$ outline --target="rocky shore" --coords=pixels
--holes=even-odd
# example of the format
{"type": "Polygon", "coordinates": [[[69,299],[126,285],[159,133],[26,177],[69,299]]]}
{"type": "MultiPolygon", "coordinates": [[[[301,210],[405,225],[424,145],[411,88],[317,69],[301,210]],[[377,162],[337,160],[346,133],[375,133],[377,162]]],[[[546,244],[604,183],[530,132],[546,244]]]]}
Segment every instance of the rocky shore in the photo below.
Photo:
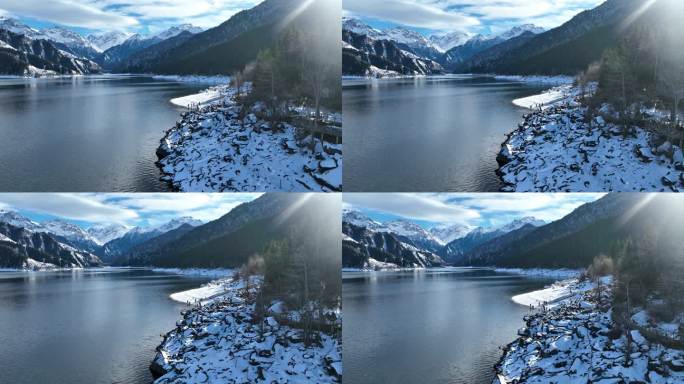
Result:
{"type": "MultiPolygon", "coordinates": [[[[621,126],[608,122],[616,115],[607,104],[601,108],[600,115],[590,120],[586,118],[587,109],[580,102],[578,87],[569,87],[565,89],[557,88],[555,93],[562,95],[549,104],[535,105],[536,110],[524,116],[524,120],[517,129],[508,135],[497,157],[500,166],[497,172],[504,184],[503,192],[563,192],[602,191],[625,192],[654,191],[678,191],[684,188],[684,159],[682,149],[639,127],[631,127],[626,133],[621,126]]],[[[642,110],[645,121],[662,119],[662,112],[642,110]]],[[[554,94],[553,90],[545,94],[554,94]]]]}
{"type": "MultiPolygon", "coordinates": [[[[243,106],[236,101],[236,89],[226,86],[220,86],[212,89],[219,94],[210,104],[182,113],[181,118],[174,127],[167,131],[157,150],[158,166],[163,174],[162,180],[167,182],[174,190],[190,192],[258,191],[262,192],[283,191],[310,191],[323,192],[342,191],[342,145],[320,140],[295,123],[306,121],[309,117],[303,110],[291,109],[288,121],[273,123],[265,120],[265,107],[259,103],[243,113],[243,106]]],[[[326,121],[332,127],[342,125],[336,115],[328,115],[326,121]]]]}
{"type": "Polygon", "coordinates": [[[317,332],[314,343],[308,347],[304,344],[302,334],[299,329],[286,325],[295,314],[284,313],[282,303],[275,303],[268,309],[264,322],[254,322],[255,305],[254,298],[260,283],[259,279],[253,279],[247,288],[244,281],[226,280],[221,283],[228,291],[203,301],[199,306],[183,312],[183,319],[178,322],[176,328],[165,335],[164,339],[150,368],[157,384],[182,383],[301,383],[305,382],[326,383],[340,383],[342,375],[341,341],[323,332],[317,332]]]}
{"type": "Polygon", "coordinates": [[[526,326],[518,331],[519,338],[505,347],[502,359],[495,367],[496,377],[493,384],[520,383],[662,383],[672,384],[684,382],[684,350],[667,347],[646,337],[638,326],[630,327],[627,332],[616,331],[614,326],[611,289],[609,284],[600,289],[583,289],[587,285],[574,280],[565,283],[568,291],[574,293],[554,303],[544,303],[532,314],[525,317],[526,326]]]}

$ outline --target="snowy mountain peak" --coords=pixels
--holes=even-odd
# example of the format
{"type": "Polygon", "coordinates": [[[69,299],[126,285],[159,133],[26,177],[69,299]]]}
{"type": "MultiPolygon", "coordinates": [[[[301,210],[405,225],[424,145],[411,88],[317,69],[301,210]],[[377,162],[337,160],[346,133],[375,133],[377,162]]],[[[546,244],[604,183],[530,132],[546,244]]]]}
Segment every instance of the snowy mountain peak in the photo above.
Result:
{"type": "Polygon", "coordinates": [[[517,37],[527,32],[531,32],[535,34],[539,34],[545,32],[545,29],[537,26],[533,24],[525,24],[518,26],[514,27],[507,31],[498,35],[501,39],[508,40],[517,37]]]}
{"type": "Polygon", "coordinates": [[[39,31],[33,28],[32,28],[16,19],[13,18],[0,16],[0,29],[4,29],[16,34],[23,35],[31,39],[36,39],[45,38],[45,36],[39,31]]]}
{"type": "Polygon", "coordinates": [[[99,52],[103,52],[110,48],[121,44],[128,39],[131,35],[125,33],[116,31],[111,31],[113,32],[108,32],[96,34],[92,34],[86,37],[89,42],[90,42],[94,49],[99,52]]]}
{"type": "Polygon", "coordinates": [[[419,33],[415,31],[402,27],[396,27],[385,31],[385,34],[392,40],[399,43],[405,44],[411,47],[420,46],[431,46],[432,44],[426,37],[419,33]]]}
{"type": "Polygon", "coordinates": [[[202,225],[203,223],[202,221],[195,219],[191,217],[183,217],[179,218],[176,218],[160,226],[153,228],[155,230],[159,232],[165,233],[176,229],[186,224],[190,225],[194,227],[202,225]]]}
{"type": "Polygon", "coordinates": [[[360,211],[352,209],[344,209],[343,214],[343,222],[351,224],[360,227],[370,229],[378,229],[382,227],[381,224],[371,219],[360,211]]]}
{"type": "Polygon", "coordinates": [[[54,27],[49,29],[42,30],[42,34],[46,36],[48,40],[67,45],[89,46],[91,43],[79,34],[65,28],[57,26],[54,27]]]}
{"type": "Polygon", "coordinates": [[[129,230],[129,228],[123,225],[117,224],[113,224],[109,225],[95,225],[87,229],[88,233],[94,242],[99,245],[103,245],[111,241],[119,238],[125,235],[129,230]]]}
{"type": "Polygon", "coordinates": [[[350,17],[343,17],[342,22],[343,30],[350,31],[360,35],[365,35],[373,39],[387,39],[387,35],[383,32],[373,28],[364,22],[359,19],[350,17]]]}
{"type": "Polygon", "coordinates": [[[447,244],[453,241],[464,237],[471,232],[473,228],[469,226],[461,224],[446,224],[434,227],[429,230],[430,234],[443,245],[447,244]]]}
{"type": "Polygon", "coordinates": [[[517,219],[508,224],[505,225],[497,229],[507,233],[521,228],[526,225],[532,225],[536,227],[542,226],[546,224],[546,222],[538,219],[534,217],[522,217],[524,218],[517,219]]]}
{"type": "Polygon", "coordinates": [[[86,231],[79,226],[69,222],[62,220],[58,220],[47,221],[42,223],[44,230],[49,233],[69,239],[90,240],[90,235],[86,231]]]}
{"type": "Polygon", "coordinates": [[[195,26],[191,24],[181,24],[183,25],[174,26],[168,29],[153,36],[162,40],[165,40],[176,36],[186,31],[195,34],[203,32],[202,28],[195,26]]]}
{"type": "Polygon", "coordinates": [[[16,212],[12,211],[0,210],[0,221],[16,227],[23,228],[30,231],[38,231],[42,230],[42,226],[39,224],[23,216],[16,212]]]}
{"type": "Polygon", "coordinates": [[[438,35],[432,35],[429,39],[434,47],[440,51],[443,52],[449,51],[451,49],[464,44],[470,39],[470,35],[464,32],[453,32],[448,34],[438,35]]]}

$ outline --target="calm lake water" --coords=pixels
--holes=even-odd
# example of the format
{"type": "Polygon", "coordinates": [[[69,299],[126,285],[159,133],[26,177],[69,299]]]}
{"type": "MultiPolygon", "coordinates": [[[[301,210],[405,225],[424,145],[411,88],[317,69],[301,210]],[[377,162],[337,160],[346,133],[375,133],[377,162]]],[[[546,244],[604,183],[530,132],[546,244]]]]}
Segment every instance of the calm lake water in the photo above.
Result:
{"type": "Polygon", "coordinates": [[[154,163],[157,159],[155,152],[165,131],[174,125],[183,109],[170,104],[170,99],[195,93],[207,86],[166,81],[157,81],[150,77],[138,76],[112,76],[104,75],[57,79],[0,79],[0,191],[132,192],[164,191],[168,189],[167,185],[159,181],[160,173],[154,163]]]}
{"type": "Polygon", "coordinates": [[[476,77],[464,75],[444,76],[412,79],[344,80],[343,91],[345,158],[345,170],[344,179],[345,191],[395,192],[400,191],[423,192],[457,192],[498,191],[502,185],[495,173],[497,168],[496,157],[507,133],[513,131],[522,120],[522,115],[527,111],[511,104],[514,99],[539,94],[544,88],[507,81],[498,81],[491,77],[476,77]]]}
{"type": "Polygon", "coordinates": [[[142,270],[123,270],[109,269],[96,271],[52,272],[23,273],[19,272],[0,272],[0,383],[27,384],[37,383],[102,384],[122,383],[129,384],[148,384],[153,380],[148,368],[155,354],[155,349],[162,340],[160,335],[173,329],[184,306],[169,299],[171,293],[196,288],[208,280],[203,278],[191,278],[142,270]]]}
{"type": "Polygon", "coordinates": [[[498,273],[489,270],[452,268],[454,269],[407,272],[343,273],[343,303],[344,321],[343,334],[344,382],[358,384],[373,383],[490,384],[493,378],[493,367],[503,354],[499,347],[514,341],[517,330],[524,325],[523,318],[528,309],[513,302],[511,296],[542,288],[552,281],[498,273]]]}

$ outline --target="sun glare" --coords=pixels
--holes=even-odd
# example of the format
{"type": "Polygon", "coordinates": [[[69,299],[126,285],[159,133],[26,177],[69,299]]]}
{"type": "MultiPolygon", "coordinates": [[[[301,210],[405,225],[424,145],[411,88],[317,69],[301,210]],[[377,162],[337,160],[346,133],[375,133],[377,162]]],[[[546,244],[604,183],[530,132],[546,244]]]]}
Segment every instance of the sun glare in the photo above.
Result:
{"type": "Polygon", "coordinates": [[[659,0],[648,0],[638,9],[629,16],[623,22],[620,26],[620,30],[624,30],[641,16],[645,12],[659,0]]]}
{"type": "Polygon", "coordinates": [[[281,23],[281,28],[285,28],[288,25],[298,16],[302,13],[309,7],[317,0],[305,0],[301,5],[296,8],[291,12],[284,17],[281,23]]]}

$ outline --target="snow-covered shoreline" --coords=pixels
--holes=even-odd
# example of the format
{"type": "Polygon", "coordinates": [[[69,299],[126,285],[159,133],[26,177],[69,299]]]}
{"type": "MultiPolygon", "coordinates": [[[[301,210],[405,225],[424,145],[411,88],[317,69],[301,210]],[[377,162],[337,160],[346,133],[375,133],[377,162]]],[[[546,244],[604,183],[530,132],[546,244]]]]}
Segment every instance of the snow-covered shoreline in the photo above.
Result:
{"type": "MultiPolygon", "coordinates": [[[[260,191],[303,191],[333,192],[342,190],[342,143],[334,144],[315,139],[305,129],[296,125],[296,121],[307,121],[309,115],[297,108],[291,110],[293,123],[284,122],[274,123],[259,118],[265,107],[259,102],[247,113],[243,113],[242,106],[237,100],[237,89],[227,86],[218,86],[203,95],[191,95],[176,103],[193,103],[193,109],[183,113],[176,126],[167,131],[157,151],[159,160],[157,164],[164,175],[161,180],[166,181],[174,190],[189,192],[260,191]]],[[[250,92],[248,83],[241,93],[250,92]]],[[[337,115],[330,113],[329,118],[334,120],[337,115]]]]}
{"type": "MultiPolygon", "coordinates": [[[[684,156],[680,148],[667,142],[663,143],[653,134],[639,127],[631,127],[630,133],[625,133],[623,127],[609,122],[609,117],[615,114],[607,104],[600,109],[601,115],[586,122],[586,108],[580,102],[580,91],[578,87],[561,86],[538,96],[517,101],[522,105],[541,108],[524,116],[524,120],[517,129],[508,135],[497,158],[500,167],[497,172],[504,184],[503,191],[512,192],[559,192],[610,191],[614,192],[677,191],[684,187],[684,156]]],[[[658,119],[661,113],[642,110],[645,119],[658,119]]]]}
{"type": "Polygon", "coordinates": [[[158,75],[152,74],[151,77],[156,80],[172,81],[176,82],[187,83],[192,83],[212,85],[225,85],[229,84],[231,80],[231,76],[222,76],[218,75],[214,76],[192,75],[158,75]]]}
{"type": "Polygon", "coordinates": [[[238,279],[222,280],[224,292],[202,301],[200,305],[182,313],[183,319],[178,321],[175,329],[166,334],[150,367],[157,384],[214,382],[229,383],[265,382],[284,383],[312,382],[321,383],[340,383],[342,374],[342,352],[341,341],[322,332],[317,332],[316,341],[311,345],[305,347],[300,330],[289,326],[282,312],[283,305],[276,303],[268,309],[262,325],[253,320],[256,294],[261,284],[261,278],[252,277],[248,282],[238,279]]]}
{"type": "Polygon", "coordinates": [[[528,84],[534,84],[554,86],[573,84],[575,78],[571,76],[560,75],[556,76],[527,75],[526,75],[493,75],[498,80],[511,81],[520,82],[528,84]]]}
{"type": "Polygon", "coordinates": [[[503,384],[519,382],[531,383],[622,382],[681,383],[684,378],[684,351],[669,348],[645,338],[637,328],[626,332],[614,332],[611,280],[607,277],[602,279],[600,291],[593,282],[574,279],[557,283],[550,287],[522,295],[516,300],[519,304],[535,307],[534,311],[524,319],[526,326],[518,331],[518,338],[504,348],[504,354],[495,368],[496,376],[492,384],[503,384]],[[626,333],[631,340],[627,340],[626,333]]]}
{"type": "Polygon", "coordinates": [[[197,288],[185,291],[173,293],[169,297],[175,301],[188,304],[196,304],[200,303],[205,304],[209,300],[219,295],[224,294],[230,290],[230,283],[232,282],[232,278],[223,278],[225,279],[214,280],[197,288]]]}
{"type": "Polygon", "coordinates": [[[215,278],[219,278],[231,276],[235,270],[229,269],[215,269],[193,268],[181,269],[183,268],[152,268],[151,271],[159,273],[174,274],[188,276],[195,276],[215,278]]]}
{"type": "Polygon", "coordinates": [[[560,279],[568,279],[578,277],[584,270],[564,269],[554,269],[532,268],[527,269],[525,268],[494,268],[494,272],[504,273],[508,273],[527,276],[560,279]]]}

